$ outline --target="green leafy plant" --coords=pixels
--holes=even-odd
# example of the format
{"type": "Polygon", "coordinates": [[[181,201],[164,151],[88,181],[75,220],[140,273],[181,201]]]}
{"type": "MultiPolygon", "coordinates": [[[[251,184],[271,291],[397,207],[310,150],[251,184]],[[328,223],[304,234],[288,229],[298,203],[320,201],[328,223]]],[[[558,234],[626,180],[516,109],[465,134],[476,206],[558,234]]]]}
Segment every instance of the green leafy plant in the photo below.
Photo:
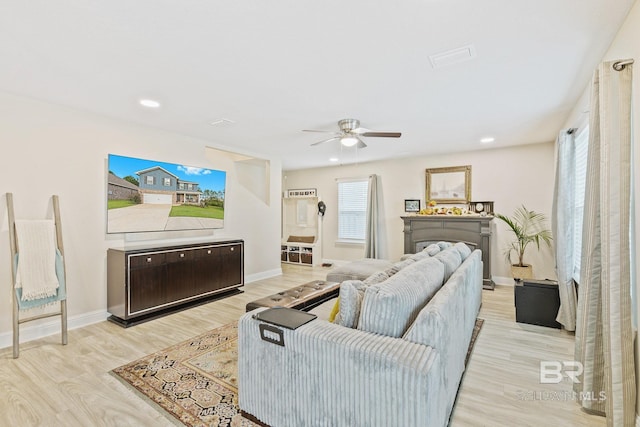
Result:
{"type": "Polygon", "coordinates": [[[504,253],[508,262],[515,266],[524,267],[524,256],[527,246],[531,243],[535,243],[539,250],[541,241],[545,242],[550,247],[553,233],[546,227],[547,219],[544,214],[528,210],[524,205],[515,210],[514,214],[510,217],[500,214],[496,214],[496,218],[504,221],[515,235],[515,239],[504,253]],[[512,254],[516,255],[518,260],[518,264],[512,263],[512,254]]]}

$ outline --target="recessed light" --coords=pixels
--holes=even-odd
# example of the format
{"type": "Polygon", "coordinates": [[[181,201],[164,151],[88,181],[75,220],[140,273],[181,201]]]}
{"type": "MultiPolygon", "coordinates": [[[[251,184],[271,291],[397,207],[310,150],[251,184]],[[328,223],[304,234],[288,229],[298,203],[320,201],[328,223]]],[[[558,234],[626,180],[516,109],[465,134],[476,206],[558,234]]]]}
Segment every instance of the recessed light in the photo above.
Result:
{"type": "Polygon", "coordinates": [[[142,106],[150,108],[158,108],[161,106],[160,102],[150,99],[140,99],[139,102],[142,106]]]}
{"type": "Polygon", "coordinates": [[[495,141],[495,138],[493,137],[483,137],[485,138],[481,138],[480,141],[482,143],[490,143],[495,141]]]}
{"type": "Polygon", "coordinates": [[[476,58],[476,51],[473,44],[469,44],[461,47],[431,55],[429,57],[431,64],[434,69],[470,60],[476,58]]]}
{"type": "Polygon", "coordinates": [[[335,162],[339,161],[339,159],[334,157],[333,157],[328,160],[331,162],[335,162]]]}
{"type": "Polygon", "coordinates": [[[235,122],[235,121],[225,118],[221,118],[210,122],[209,124],[212,126],[215,126],[221,124],[234,124],[235,122]]]}

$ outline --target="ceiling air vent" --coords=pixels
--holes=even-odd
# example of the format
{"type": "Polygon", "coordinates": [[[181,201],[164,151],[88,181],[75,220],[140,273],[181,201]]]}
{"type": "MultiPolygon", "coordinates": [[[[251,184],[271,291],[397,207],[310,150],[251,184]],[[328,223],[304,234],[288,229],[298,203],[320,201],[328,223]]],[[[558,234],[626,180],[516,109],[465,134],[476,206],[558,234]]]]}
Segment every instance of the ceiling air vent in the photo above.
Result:
{"type": "Polygon", "coordinates": [[[465,46],[443,52],[435,54],[429,56],[430,61],[434,69],[470,60],[476,57],[476,52],[473,43],[465,46]]]}

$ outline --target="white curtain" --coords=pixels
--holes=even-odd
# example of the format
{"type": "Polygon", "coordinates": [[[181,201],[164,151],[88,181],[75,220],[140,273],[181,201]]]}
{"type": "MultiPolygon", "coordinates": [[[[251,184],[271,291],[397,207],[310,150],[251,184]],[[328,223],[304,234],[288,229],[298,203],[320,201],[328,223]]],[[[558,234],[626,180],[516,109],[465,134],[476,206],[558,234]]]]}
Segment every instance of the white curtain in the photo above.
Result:
{"type": "Polygon", "coordinates": [[[555,184],[552,217],[553,236],[555,244],[556,264],[560,301],[560,308],[556,319],[568,331],[575,331],[577,297],[573,278],[574,262],[574,224],[575,202],[575,151],[574,129],[568,131],[563,130],[559,133],[556,144],[557,150],[555,184]]]}
{"type": "Polygon", "coordinates": [[[576,327],[576,360],[583,364],[584,372],[574,386],[584,408],[607,415],[607,426],[634,426],[635,419],[636,387],[632,322],[630,261],[631,137],[631,96],[632,66],[628,65],[618,72],[612,68],[612,61],[600,64],[594,75],[590,111],[590,128],[581,268],[576,327]]]}
{"type": "Polygon", "coordinates": [[[384,236],[383,227],[384,227],[382,194],[380,182],[380,178],[374,174],[369,177],[366,218],[365,249],[365,258],[385,258],[384,236]]]}

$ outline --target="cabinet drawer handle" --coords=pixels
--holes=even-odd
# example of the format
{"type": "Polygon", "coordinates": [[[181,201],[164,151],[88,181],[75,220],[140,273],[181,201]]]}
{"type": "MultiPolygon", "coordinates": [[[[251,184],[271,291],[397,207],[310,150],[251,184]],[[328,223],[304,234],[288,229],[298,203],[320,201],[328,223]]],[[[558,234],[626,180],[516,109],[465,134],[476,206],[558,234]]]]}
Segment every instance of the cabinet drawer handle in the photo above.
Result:
{"type": "Polygon", "coordinates": [[[208,249],[207,254],[211,254],[211,252],[213,251],[209,250],[208,249]]]}
{"type": "Polygon", "coordinates": [[[185,254],[183,253],[182,252],[179,256],[181,257],[179,258],[184,258],[185,254]]]}
{"type": "Polygon", "coordinates": [[[230,250],[233,251],[236,249],[233,247],[231,247],[230,250]]]}
{"type": "Polygon", "coordinates": [[[148,257],[146,261],[149,263],[150,262],[152,262],[152,258],[150,257],[148,257]]]}

